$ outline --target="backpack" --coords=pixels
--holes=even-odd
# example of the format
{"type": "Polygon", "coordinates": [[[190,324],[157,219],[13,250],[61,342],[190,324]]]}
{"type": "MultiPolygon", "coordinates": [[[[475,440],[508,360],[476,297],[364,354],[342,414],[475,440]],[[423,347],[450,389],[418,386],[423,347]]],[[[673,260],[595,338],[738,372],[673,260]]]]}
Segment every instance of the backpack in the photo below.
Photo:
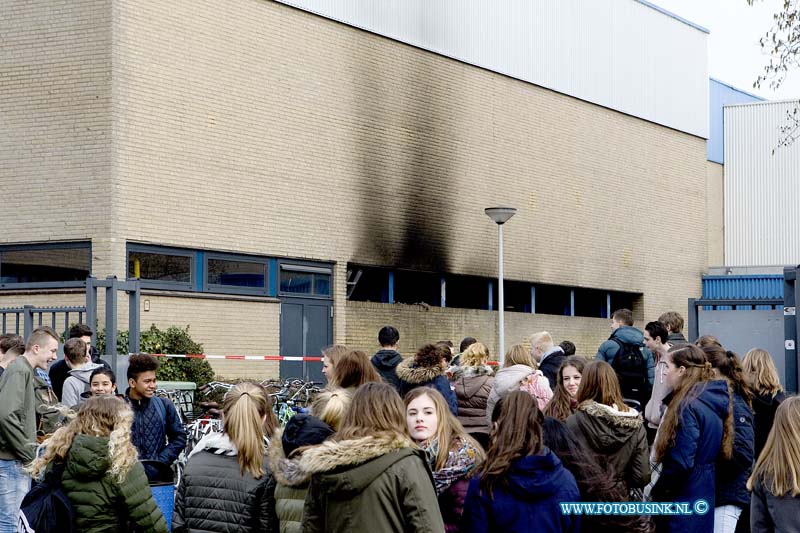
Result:
{"type": "Polygon", "coordinates": [[[42,481],[35,484],[22,501],[19,517],[17,532],[22,533],[29,533],[57,531],[61,533],[70,533],[74,531],[75,512],[71,503],[61,487],[61,480],[66,464],[62,462],[55,462],[42,481]]]}
{"type": "Polygon", "coordinates": [[[520,390],[529,394],[537,400],[537,404],[540,410],[543,410],[552,397],[553,393],[549,385],[549,382],[540,370],[537,370],[522,381],[520,385],[520,390]]]}
{"type": "Polygon", "coordinates": [[[616,338],[611,338],[618,344],[619,348],[611,364],[618,377],[623,398],[638,401],[643,407],[650,398],[651,388],[648,378],[648,371],[647,364],[640,346],[623,342],[616,338]]]}

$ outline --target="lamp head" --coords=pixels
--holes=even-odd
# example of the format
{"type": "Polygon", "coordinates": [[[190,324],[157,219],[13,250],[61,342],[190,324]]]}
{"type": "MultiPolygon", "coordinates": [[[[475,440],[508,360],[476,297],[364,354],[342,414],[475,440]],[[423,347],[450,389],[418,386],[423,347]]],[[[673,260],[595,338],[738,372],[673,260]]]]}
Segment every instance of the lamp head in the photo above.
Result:
{"type": "Polygon", "coordinates": [[[486,215],[490,217],[493,221],[499,225],[501,225],[508,221],[517,212],[517,208],[507,207],[493,207],[487,208],[485,210],[486,215]]]}

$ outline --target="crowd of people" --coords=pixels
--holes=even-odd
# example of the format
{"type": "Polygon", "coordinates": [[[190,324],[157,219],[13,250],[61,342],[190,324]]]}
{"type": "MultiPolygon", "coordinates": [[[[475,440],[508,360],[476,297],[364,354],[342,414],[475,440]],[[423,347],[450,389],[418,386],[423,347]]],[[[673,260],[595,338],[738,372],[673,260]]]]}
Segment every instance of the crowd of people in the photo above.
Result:
{"type": "MultiPolygon", "coordinates": [[[[538,332],[497,358],[477,339],[466,336],[457,348],[450,340],[425,344],[409,358],[399,353],[400,332],[388,325],[377,334],[381,349],[373,355],[338,344],[323,350],[323,372],[329,384],[313,401],[310,413],[297,414],[280,428],[265,388],[250,382],[239,383],[223,398],[223,432],[206,435],[193,449],[176,492],[171,525],[174,532],[253,531],[419,531],[424,532],[563,531],[800,532],[800,398],[784,395],[771,355],[753,348],[741,359],[710,335],[691,343],[682,335],[683,318],[671,311],[637,330],[630,310],[621,309],[612,314],[612,333],[592,358],[577,353],[573,342],[556,343],[549,332],[538,332]],[[609,515],[568,513],[560,504],[574,502],[702,502],[709,504],[706,513],[649,516],[643,513],[609,515]]],[[[17,530],[18,509],[32,482],[56,476],[74,509],[76,531],[167,531],[167,522],[150,494],[149,483],[168,476],[159,465],[170,465],[184,447],[186,437],[172,403],[155,395],[157,359],[145,354],[130,356],[127,391],[118,395],[115,374],[97,357],[80,326],[64,345],[66,371],[53,365],[60,342],[51,328],[38,328],[25,343],[11,335],[0,338],[0,509],[0,533],[17,530]]]]}

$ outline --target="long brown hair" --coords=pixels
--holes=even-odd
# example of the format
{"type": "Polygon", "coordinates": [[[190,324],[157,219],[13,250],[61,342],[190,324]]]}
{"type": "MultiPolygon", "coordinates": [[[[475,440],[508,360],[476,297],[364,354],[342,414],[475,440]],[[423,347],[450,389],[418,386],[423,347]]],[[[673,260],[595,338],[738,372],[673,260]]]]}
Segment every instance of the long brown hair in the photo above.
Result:
{"type": "Polygon", "coordinates": [[[333,373],[331,381],[331,385],[343,388],[355,388],[369,382],[380,382],[381,378],[371,362],[369,355],[362,351],[358,350],[352,350],[347,353],[339,357],[333,369],[333,373]]]}
{"type": "MultiPolygon", "coordinates": [[[[679,348],[674,348],[668,352],[667,356],[677,368],[684,367],[686,371],[680,381],[673,390],[673,396],[659,428],[655,445],[655,457],[657,461],[661,460],[669,449],[675,446],[675,438],[677,427],[684,409],[690,402],[698,397],[708,382],[715,378],[711,364],[706,359],[703,350],[694,345],[686,345],[679,348]]],[[[732,389],[728,386],[729,396],[728,413],[723,425],[722,453],[724,458],[730,459],[733,447],[732,389]]]]}
{"type": "Polygon", "coordinates": [[[404,404],[396,390],[392,385],[375,382],[370,382],[358,387],[352,399],[350,408],[345,415],[340,428],[336,435],[336,440],[346,440],[372,436],[387,436],[394,437],[400,440],[411,440],[407,436],[407,427],[404,404]]]}
{"type": "Polygon", "coordinates": [[[752,393],[748,384],[742,367],[737,354],[731,351],[726,351],[723,347],[711,344],[702,347],[707,359],[711,364],[713,368],[717,369],[720,375],[728,380],[733,385],[733,390],[741,396],[746,402],[748,406],[752,406],[752,393]]]}
{"type": "Polygon", "coordinates": [[[250,382],[243,382],[238,384],[225,395],[223,402],[223,431],[237,448],[237,458],[242,476],[247,472],[255,478],[261,478],[264,474],[265,444],[264,435],[272,435],[277,425],[277,421],[272,409],[272,403],[264,388],[258,384],[250,382]]]}
{"type": "Polygon", "coordinates": [[[504,487],[508,486],[506,474],[514,461],[522,457],[542,453],[542,430],[543,416],[537,405],[537,401],[530,395],[521,391],[513,391],[497,402],[492,415],[493,426],[486,460],[479,470],[480,477],[479,488],[493,498],[493,489],[498,482],[504,487]]]}
{"type": "Polygon", "coordinates": [[[756,461],[752,474],[747,482],[747,489],[752,491],[756,482],[761,481],[773,495],[780,498],[789,493],[794,498],[800,497],[800,397],[792,396],[784,400],[777,408],[772,428],[768,436],[764,447],[756,461]]]}
{"type": "Polygon", "coordinates": [[[777,369],[769,352],[763,349],[757,348],[752,348],[745,356],[742,362],[742,368],[751,388],[756,394],[767,395],[773,397],[783,391],[777,369]]]}
{"type": "Polygon", "coordinates": [[[581,381],[583,381],[583,375],[586,364],[586,359],[581,356],[576,356],[572,355],[565,359],[559,369],[557,374],[555,390],[552,398],[547,404],[544,410],[544,415],[552,417],[562,421],[569,417],[573,412],[572,399],[564,385],[564,370],[568,367],[574,367],[581,375],[581,381]]]}
{"type": "Polygon", "coordinates": [[[437,390],[427,387],[418,387],[408,392],[403,399],[406,409],[412,401],[422,396],[428,396],[434,404],[437,417],[437,429],[433,437],[438,440],[438,452],[433,470],[440,470],[444,468],[451,451],[460,447],[461,443],[468,442],[476,451],[476,464],[482,463],[485,457],[482,447],[471,437],[467,433],[456,417],[452,414],[444,397],[437,390]]]}
{"type": "Polygon", "coordinates": [[[595,360],[588,363],[585,367],[581,377],[581,382],[577,394],[577,400],[579,404],[587,403],[592,401],[609,406],[616,405],[620,411],[626,411],[631,410],[625,404],[621,391],[618,378],[612,366],[604,361],[595,360]]]}

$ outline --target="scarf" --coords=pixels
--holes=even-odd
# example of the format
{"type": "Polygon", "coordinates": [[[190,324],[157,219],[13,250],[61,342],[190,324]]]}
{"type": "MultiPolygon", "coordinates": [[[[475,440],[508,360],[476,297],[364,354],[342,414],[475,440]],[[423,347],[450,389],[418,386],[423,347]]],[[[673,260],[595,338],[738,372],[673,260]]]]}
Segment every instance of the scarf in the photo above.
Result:
{"type": "Polygon", "coordinates": [[[435,488],[437,496],[441,495],[445,491],[456,481],[467,476],[477,465],[477,456],[476,451],[472,445],[465,441],[458,439],[454,442],[454,446],[448,454],[448,458],[443,468],[439,470],[435,470],[436,459],[439,451],[439,444],[438,439],[435,439],[423,447],[433,474],[435,488]]]}

